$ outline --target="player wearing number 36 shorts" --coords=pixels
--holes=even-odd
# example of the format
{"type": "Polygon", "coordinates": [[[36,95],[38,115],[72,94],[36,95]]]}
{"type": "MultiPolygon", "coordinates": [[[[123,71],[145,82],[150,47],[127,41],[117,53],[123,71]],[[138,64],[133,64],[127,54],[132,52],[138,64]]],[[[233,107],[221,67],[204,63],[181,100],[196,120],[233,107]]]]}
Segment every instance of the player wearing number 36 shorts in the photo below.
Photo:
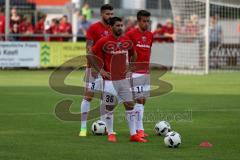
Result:
{"type": "Polygon", "coordinates": [[[106,124],[108,132],[108,141],[113,142],[117,142],[116,136],[113,131],[113,113],[115,108],[119,101],[122,101],[124,105],[126,110],[125,112],[130,131],[130,141],[139,142],[148,142],[137,134],[135,125],[136,121],[135,117],[136,113],[134,109],[134,104],[133,97],[132,93],[130,89],[131,87],[129,78],[126,78],[129,64],[129,60],[134,61],[133,59],[137,55],[134,51],[132,41],[127,37],[122,35],[123,29],[123,23],[121,18],[117,17],[110,18],[110,23],[112,30],[112,35],[110,35],[100,39],[94,46],[92,50],[93,54],[97,57],[91,57],[92,64],[96,70],[98,70],[102,76],[104,81],[103,84],[103,101],[106,106],[106,124]],[[100,65],[96,58],[97,58],[101,60],[100,65]]]}

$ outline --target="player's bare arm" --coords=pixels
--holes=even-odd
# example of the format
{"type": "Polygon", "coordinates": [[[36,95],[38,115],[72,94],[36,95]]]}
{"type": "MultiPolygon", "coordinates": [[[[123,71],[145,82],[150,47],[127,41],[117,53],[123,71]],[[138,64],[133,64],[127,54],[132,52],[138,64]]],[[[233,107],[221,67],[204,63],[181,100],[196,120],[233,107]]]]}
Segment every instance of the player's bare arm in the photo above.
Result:
{"type": "Polygon", "coordinates": [[[103,68],[103,67],[102,63],[103,64],[102,60],[98,57],[92,52],[92,49],[89,49],[87,56],[88,61],[89,61],[92,66],[97,72],[101,74],[102,77],[110,78],[110,73],[105,71],[103,68]]]}
{"type": "Polygon", "coordinates": [[[134,63],[136,62],[137,58],[137,53],[135,50],[133,54],[130,58],[129,70],[131,71],[134,71],[135,67],[134,63]]]}

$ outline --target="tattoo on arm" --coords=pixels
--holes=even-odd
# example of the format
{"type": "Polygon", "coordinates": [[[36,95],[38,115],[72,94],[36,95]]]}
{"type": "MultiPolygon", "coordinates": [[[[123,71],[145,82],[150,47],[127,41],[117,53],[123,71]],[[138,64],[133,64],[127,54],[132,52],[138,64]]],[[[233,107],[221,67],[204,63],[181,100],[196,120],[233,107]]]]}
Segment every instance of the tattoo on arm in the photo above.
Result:
{"type": "Polygon", "coordinates": [[[87,40],[86,43],[86,47],[88,55],[89,54],[91,49],[92,49],[94,42],[93,40],[87,40]]]}

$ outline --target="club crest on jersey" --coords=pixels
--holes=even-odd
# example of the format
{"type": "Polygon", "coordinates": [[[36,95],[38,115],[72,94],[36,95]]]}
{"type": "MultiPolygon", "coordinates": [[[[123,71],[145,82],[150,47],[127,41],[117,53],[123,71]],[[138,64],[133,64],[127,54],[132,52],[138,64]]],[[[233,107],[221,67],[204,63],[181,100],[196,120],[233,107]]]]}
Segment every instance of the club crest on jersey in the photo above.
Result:
{"type": "Polygon", "coordinates": [[[122,43],[121,42],[117,42],[117,46],[118,48],[122,48],[122,43]]]}
{"type": "Polygon", "coordinates": [[[142,40],[145,44],[147,40],[147,37],[146,36],[142,36],[142,40]]]}
{"type": "Polygon", "coordinates": [[[104,31],[101,35],[101,37],[104,37],[108,35],[108,31],[104,31]]]}

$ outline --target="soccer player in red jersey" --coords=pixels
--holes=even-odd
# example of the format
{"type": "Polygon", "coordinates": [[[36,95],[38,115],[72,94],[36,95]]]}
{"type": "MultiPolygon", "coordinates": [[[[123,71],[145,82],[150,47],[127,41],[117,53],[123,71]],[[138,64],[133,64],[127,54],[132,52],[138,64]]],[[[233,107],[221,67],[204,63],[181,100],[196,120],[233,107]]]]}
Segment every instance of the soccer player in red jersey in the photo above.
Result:
{"type": "Polygon", "coordinates": [[[108,141],[113,142],[117,141],[115,133],[113,131],[113,111],[116,105],[122,100],[126,110],[126,119],[127,119],[130,131],[130,141],[135,142],[146,142],[148,141],[142,138],[136,133],[135,122],[135,114],[133,97],[130,87],[131,89],[130,80],[126,78],[127,73],[129,64],[129,59],[132,59],[134,57],[134,53],[132,41],[126,36],[122,36],[123,30],[123,23],[120,17],[114,17],[110,19],[110,23],[112,30],[112,34],[108,36],[101,38],[94,46],[92,50],[92,54],[99,58],[102,63],[99,66],[99,62],[91,60],[91,63],[97,71],[99,71],[102,76],[104,81],[103,90],[103,101],[106,106],[106,123],[108,131],[108,141]]]}
{"type": "Polygon", "coordinates": [[[142,137],[148,136],[148,135],[144,133],[143,121],[144,107],[146,100],[147,97],[149,97],[150,87],[149,65],[150,61],[151,50],[153,39],[153,34],[149,31],[148,31],[150,24],[150,18],[151,14],[147,11],[143,10],[140,10],[137,14],[138,28],[134,29],[127,33],[126,34],[131,40],[133,43],[135,51],[137,54],[137,58],[135,62],[134,63],[134,70],[132,76],[132,85],[134,93],[134,98],[136,102],[135,106],[134,106],[137,114],[136,117],[136,123],[137,133],[142,137]]]}
{"type": "MultiPolygon", "coordinates": [[[[102,81],[101,78],[98,73],[94,72],[91,65],[88,64],[85,74],[85,81],[86,83],[84,97],[81,104],[81,127],[80,131],[79,136],[86,136],[87,130],[87,120],[88,112],[90,108],[90,101],[91,103],[93,97],[96,90],[101,90],[102,81]]],[[[111,34],[111,30],[109,24],[109,20],[113,15],[113,8],[110,4],[106,4],[102,6],[100,10],[101,14],[101,20],[91,25],[87,31],[86,40],[87,45],[86,47],[87,51],[87,55],[91,51],[93,46],[95,45],[97,41],[103,37],[108,35],[111,34]]],[[[101,120],[105,122],[104,114],[105,116],[105,106],[102,102],[101,105],[100,110],[101,116],[101,120]]]]}

